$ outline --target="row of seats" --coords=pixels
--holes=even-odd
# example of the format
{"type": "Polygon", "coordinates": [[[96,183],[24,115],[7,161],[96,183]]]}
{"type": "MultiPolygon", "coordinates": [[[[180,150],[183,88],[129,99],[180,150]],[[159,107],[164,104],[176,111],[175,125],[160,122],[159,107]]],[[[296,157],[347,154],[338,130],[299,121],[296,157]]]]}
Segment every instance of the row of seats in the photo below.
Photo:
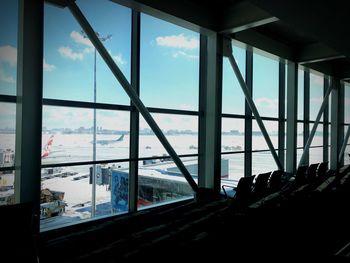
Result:
{"type": "Polygon", "coordinates": [[[227,188],[234,188],[234,194],[232,198],[235,204],[245,205],[256,201],[264,197],[279,191],[287,192],[306,184],[315,185],[320,183],[325,180],[328,169],[328,162],[324,162],[320,163],[316,163],[309,166],[300,166],[297,170],[296,174],[288,177],[282,170],[277,170],[250,176],[240,178],[236,188],[228,185],[222,185],[222,189],[228,198],[227,188]]]}

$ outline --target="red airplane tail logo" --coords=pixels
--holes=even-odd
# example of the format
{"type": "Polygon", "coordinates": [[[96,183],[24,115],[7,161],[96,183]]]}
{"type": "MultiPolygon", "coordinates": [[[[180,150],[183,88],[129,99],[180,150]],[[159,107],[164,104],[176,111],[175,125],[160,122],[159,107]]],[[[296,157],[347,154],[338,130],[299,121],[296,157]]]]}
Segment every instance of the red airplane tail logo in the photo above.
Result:
{"type": "Polygon", "coordinates": [[[48,141],[44,147],[42,151],[41,157],[44,158],[48,157],[50,153],[53,142],[54,135],[51,135],[48,141]]]}

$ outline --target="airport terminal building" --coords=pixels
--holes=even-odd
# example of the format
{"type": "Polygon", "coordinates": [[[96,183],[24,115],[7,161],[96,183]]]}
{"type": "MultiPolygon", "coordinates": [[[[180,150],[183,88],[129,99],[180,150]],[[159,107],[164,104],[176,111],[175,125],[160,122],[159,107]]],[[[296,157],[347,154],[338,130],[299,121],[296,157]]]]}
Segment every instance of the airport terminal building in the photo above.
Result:
{"type": "Polygon", "coordinates": [[[137,259],[162,260],[167,256],[175,260],[238,259],[280,259],[287,256],[294,259],[328,259],[334,263],[349,259],[350,229],[347,225],[350,187],[350,44],[347,9],[344,3],[326,1],[314,2],[240,0],[210,1],[185,0],[177,1],[129,0],[3,0],[0,13],[0,172],[1,250],[9,251],[10,259],[26,262],[117,262],[137,259]]]}

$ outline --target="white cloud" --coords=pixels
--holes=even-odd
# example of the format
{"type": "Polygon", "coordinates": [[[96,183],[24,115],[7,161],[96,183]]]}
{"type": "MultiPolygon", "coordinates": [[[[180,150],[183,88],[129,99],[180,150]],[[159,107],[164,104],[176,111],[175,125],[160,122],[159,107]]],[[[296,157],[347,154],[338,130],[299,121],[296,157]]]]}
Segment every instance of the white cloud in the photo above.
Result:
{"type": "Polygon", "coordinates": [[[56,67],[55,65],[46,63],[45,58],[43,61],[43,67],[44,71],[48,72],[52,72],[56,67]]]}
{"type": "Polygon", "coordinates": [[[262,107],[270,109],[277,109],[278,107],[278,100],[276,99],[272,99],[264,97],[260,97],[262,98],[256,98],[254,101],[257,107],[262,107]]]}
{"type": "Polygon", "coordinates": [[[187,53],[183,51],[175,51],[177,52],[173,52],[172,55],[174,58],[183,57],[189,59],[198,59],[198,56],[196,55],[192,55],[187,53]]]}
{"type": "Polygon", "coordinates": [[[81,33],[74,31],[72,31],[70,35],[70,36],[76,43],[85,45],[89,47],[93,47],[93,45],[90,40],[86,37],[86,39],[81,33]]]}
{"type": "Polygon", "coordinates": [[[9,83],[15,83],[15,81],[13,77],[11,76],[7,76],[0,68],[0,81],[3,81],[9,83]]]}
{"type": "Polygon", "coordinates": [[[121,53],[118,54],[114,56],[112,54],[112,57],[115,61],[117,64],[122,65],[127,64],[127,62],[123,57],[121,53]]]}
{"type": "Polygon", "coordinates": [[[70,48],[68,47],[60,47],[58,50],[58,51],[63,57],[74,60],[83,60],[84,56],[83,53],[75,52],[70,48]]]}
{"type": "Polygon", "coordinates": [[[17,49],[11,46],[7,45],[8,46],[1,46],[0,49],[0,62],[4,62],[8,63],[12,66],[15,66],[17,63],[17,49]]]}
{"type": "Polygon", "coordinates": [[[188,37],[183,34],[178,34],[180,35],[164,36],[165,37],[160,36],[156,38],[156,41],[157,45],[175,48],[194,49],[198,48],[199,46],[199,41],[197,38],[193,37],[188,37]]]}

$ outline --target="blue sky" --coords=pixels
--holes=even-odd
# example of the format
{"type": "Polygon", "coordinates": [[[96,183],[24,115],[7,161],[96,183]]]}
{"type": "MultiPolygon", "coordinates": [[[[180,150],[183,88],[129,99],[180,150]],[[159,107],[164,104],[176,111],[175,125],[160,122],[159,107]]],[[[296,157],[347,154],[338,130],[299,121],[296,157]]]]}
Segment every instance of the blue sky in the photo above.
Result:
{"type": "MultiPolygon", "coordinates": [[[[198,110],[199,90],[199,34],[194,32],[144,14],[141,14],[141,20],[140,97],[146,106],[175,109],[198,110]]],[[[45,4],[44,51],[43,71],[44,97],[58,99],[93,102],[94,58],[94,48],[88,39],[84,37],[80,27],[68,10],[45,4]]],[[[130,79],[131,41],[131,10],[108,1],[86,0],[78,0],[77,3],[95,30],[102,36],[112,35],[111,39],[104,41],[105,46],[127,78],[130,79]]],[[[15,95],[16,91],[17,37],[17,1],[4,0],[0,12],[0,94],[15,95]]],[[[253,97],[261,116],[277,117],[278,79],[278,62],[254,53],[253,97]]],[[[130,99],[97,53],[96,73],[97,102],[130,105],[130,99]]],[[[56,126],[75,128],[82,126],[89,127],[92,110],[74,110],[69,108],[45,107],[43,115],[46,128],[59,128],[56,126]]],[[[244,114],[244,97],[227,59],[224,59],[223,72],[223,113],[244,114]]],[[[322,77],[311,78],[311,108],[314,113],[318,110],[322,93],[319,89],[322,77]]],[[[117,125],[109,125],[106,117],[120,118],[119,127],[128,127],[129,119],[121,112],[109,113],[99,113],[106,121],[105,127],[117,125]]],[[[1,126],[14,125],[9,119],[10,113],[14,116],[14,107],[1,103],[2,115],[0,120],[1,126]]],[[[244,76],[245,58],[245,50],[234,47],[235,58],[244,76]]],[[[179,128],[183,127],[197,129],[197,124],[191,117],[177,122],[173,117],[179,128]]],[[[164,119],[157,117],[161,126],[170,126],[172,119],[165,115],[164,119]]],[[[148,126],[141,120],[141,128],[148,126]]],[[[347,92],[347,104],[350,96],[347,92]]],[[[241,131],[244,127],[238,127],[241,131]]]]}

